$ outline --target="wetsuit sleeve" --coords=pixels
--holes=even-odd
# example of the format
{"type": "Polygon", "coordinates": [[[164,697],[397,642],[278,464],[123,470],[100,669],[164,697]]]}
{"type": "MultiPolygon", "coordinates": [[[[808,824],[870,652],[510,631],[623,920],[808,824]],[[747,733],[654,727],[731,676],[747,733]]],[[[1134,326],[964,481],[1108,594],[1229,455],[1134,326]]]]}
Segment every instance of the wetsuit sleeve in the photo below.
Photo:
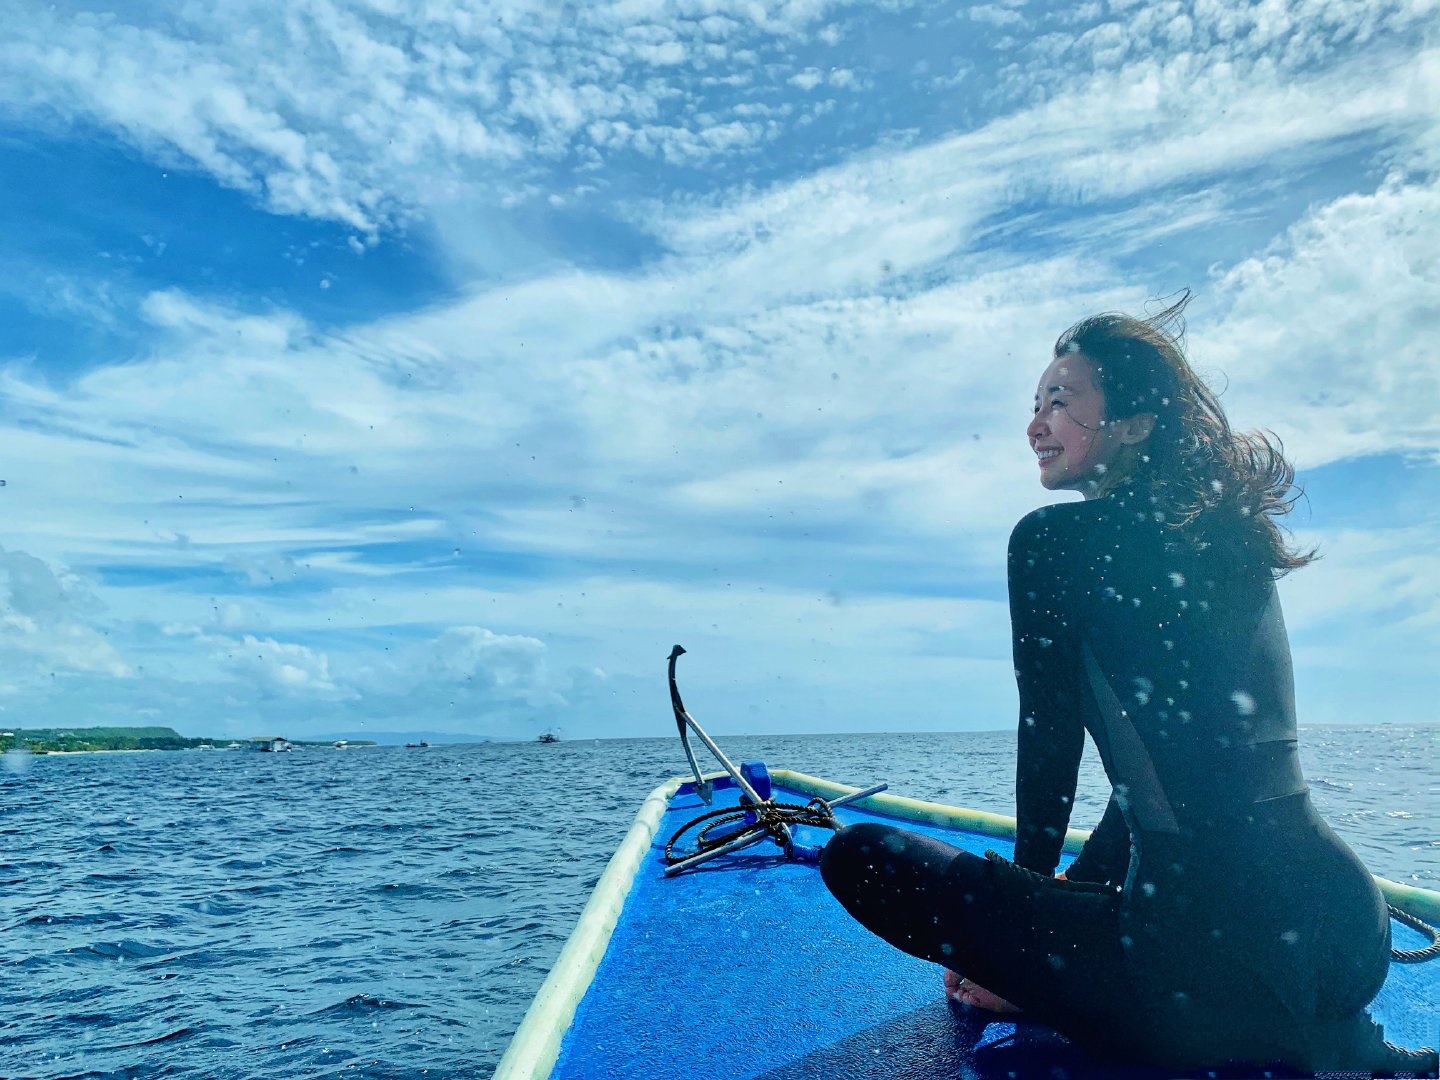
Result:
{"type": "Polygon", "coordinates": [[[1120,883],[1127,873],[1130,859],[1130,833],[1113,793],[1101,820],[1066,873],[1068,880],[1098,883],[1120,883]]]}
{"type": "Polygon", "coordinates": [[[1066,552],[1058,523],[1051,520],[1057,507],[1028,514],[1012,532],[1008,555],[1008,578],[1014,663],[1020,706],[1017,748],[1016,804],[1017,826],[1015,861],[1025,868],[1050,876],[1057,867],[1073,802],[1084,739],[1084,729],[1077,686],[1080,664],[1077,632],[1066,585],[1059,571],[1060,564],[1079,557],[1079,552],[1066,552]]]}

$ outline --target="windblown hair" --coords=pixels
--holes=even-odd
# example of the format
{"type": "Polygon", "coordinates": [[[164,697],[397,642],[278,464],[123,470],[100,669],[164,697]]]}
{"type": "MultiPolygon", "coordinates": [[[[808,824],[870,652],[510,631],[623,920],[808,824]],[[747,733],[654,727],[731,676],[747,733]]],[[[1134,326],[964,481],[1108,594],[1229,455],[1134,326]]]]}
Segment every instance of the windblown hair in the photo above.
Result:
{"type": "Polygon", "coordinates": [[[1184,353],[1184,310],[1192,297],[1188,290],[1157,315],[1142,319],[1111,312],[1087,318],[1065,331],[1055,343],[1055,357],[1078,352],[1091,362],[1104,398],[1107,421],[1149,412],[1157,418],[1153,432],[1129,457],[1122,457],[1102,479],[1100,495],[1124,485],[1146,489],[1166,522],[1201,543],[1241,547],[1247,557],[1269,566],[1277,576],[1312,562],[1317,553],[1295,549],[1278,522],[1302,495],[1278,437],[1269,432],[1235,432],[1216,397],[1192,369],[1184,353]]]}

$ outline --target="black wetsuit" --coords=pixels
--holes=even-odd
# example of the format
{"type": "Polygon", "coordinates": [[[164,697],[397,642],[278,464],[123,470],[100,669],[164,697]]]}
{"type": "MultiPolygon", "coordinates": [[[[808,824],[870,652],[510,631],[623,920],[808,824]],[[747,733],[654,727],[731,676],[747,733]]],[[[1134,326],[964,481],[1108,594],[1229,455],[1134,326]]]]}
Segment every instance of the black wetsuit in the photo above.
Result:
{"type": "Polygon", "coordinates": [[[1179,1068],[1239,1062],[1284,1063],[1301,1069],[1382,1067],[1370,1057],[1379,1043],[1363,1010],[1387,976],[1389,935],[1386,906],[1368,871],[1314,811],[1298,766],[1290,656],[1271,571],[1241,544],[1205,546],[1165,525],[1148,497],[1125,491],[1099,500],[1046,507],[1023,518],[1011,535],[1009,572],[1014,658],[1020,696],[1015,860],[984,859],[884,825],[843,830],[828,847],[821,867],[831,891],[867,926],[901,948],[955,969],[1091,1048],[1113,1056],[1179,1068]],[[1087,729],[1099,749],[1114,792],[1103,819],[1067,873],[1070,882],[1055,880],[1087,729]]]}

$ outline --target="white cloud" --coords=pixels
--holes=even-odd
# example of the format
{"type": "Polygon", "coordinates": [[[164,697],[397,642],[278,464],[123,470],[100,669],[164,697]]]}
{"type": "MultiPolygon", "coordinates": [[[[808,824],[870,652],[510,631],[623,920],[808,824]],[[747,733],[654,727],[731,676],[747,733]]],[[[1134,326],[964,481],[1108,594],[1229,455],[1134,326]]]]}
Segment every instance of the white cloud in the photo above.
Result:
{"type": "Polygon", "coordinates": [[[997,4],[980,4],[965,8],[965,15],[972,20],[1006,28],[1016,28],[1024,26],[1025,18],[1020,11],[997,4]]]}
{"type": "Polygon", "coordinates": [[[38,686],[55,677],[81,673],[94,673],[117,679],[131,676],[131,669],[101,631],[90,622],[103,609],[88,584],[66,570],[57,570],[46,562],[21,550],[0,551],[0,579],[3,583],[3,599],[0,603],[0,656],[4,661],[9,679],[20,685],[38,686]]]}
{"type": "Polygon", "coordinates": [[[862,153],[843,165],[708,209],[686,206],[656,213],[661,237],[679,253],[711,256],[750,249],[751,259],[729,257],[727,265],[748,281],[760,265],[769,268],[764,285],[821,292],[874,283],[877,274],[857,275],[858,265],[879,266],[878,253],[900,273],[920,269],[966,247],[1005,206],[1040,198],[1087,202],[1161,196],[1170,184],[1196,185],[1286,154],[1297,165],[1332,155],[1337,140],[1379,135],[1402,144],[1440,130],[1429,87],[1440,78],[1440,52],[1421,50],[1378,78],[1369,57],[1298,77],[1241,72],[1194,55],[1137,63],[1117,72],[1061,81],[1064,89],[1036,107],[1004,116],[972,132],[901,151],[862,153]]]}
{"type": "Polygon", "coordinates": [[[1216,283],[1217,300],[1227,305],[1224,316],[1205,332],[1200,356],[1227,372],[1238,420],[1273,427],[1304,466],[1311,468],[1344,458],[1389,451],[1440,457],[1440,421],[1431,402],[1437,371],[1432,339],[1440,284],[1435,222],[1440,214],[1440,187],[1392,176],[1373,193],[1349,195],[1315,208],[1268,249],[1228,270],[1216,283]]]}
{"type": "Polygon", "coordinates": [[[455,626],[446,630],[431,646],[429,669],[436,676],[449,682],[472,681],[479,675],[493,689],[529,689],[540,673],[544,644],[533,637],[495,634],[488,629],[472,626],[455,626]]]}
{"type": "Polygon", "coordinates": [[[243,573],[251,585],[260,585],[280,583],[294,580],[298,573],[296,561],[292,556],[280,554],[261,557],[238,554],[227,557],[225,561],[226,567],[243,573]]]}
{"type": "Polygon", "coordinates": [[[328,698],[355,698],[354,691],[337,685],[331,678],[329,658],[325,653],[304,646],[246,634],[237,639],[206,638],[205,642],[213,651],[214,657],[245,687],[266,696],[275,694],[316,696],[328,698]]]}
{"type": "Polygon", "coordinates": [[[1056,21],[1089,26],[1079,34],[1040,34],[1019,46],[1028,59],[1015,70],[1028,79],[1038,73],[1036,65],[1081,60],[1094,67],[1115,67],[1135,58],[1168,50],[1201,58],[1209,68],[1237,67],[1241,77],[1265,79],[1276,70],[1293,72],[1388,38],[1420,42],[1436,8],[1432,0],[1378,0],[1365,4],[1334,3],[1330,0],[1262,0],[1258,2],[1223,3],[1206,0],[1112,3],[1109,21],[1104,18],[1100,4],[1083,4],[1056,21]]]}
{"type": "Polygon", "coordinates": [[[1311,723],[1434,722],[1434,652],[1440,637],[1440,598],[1435,587],[1440,578],[1440,561],[1431,542],[1432,526],[1396,526],[1378,522],[1367,528],[1303,530],[1300,541],[1320,547],[1321,560],[1283,580],[1281,588],[1296,666],[1297,704],[1301,718],[1311,723]]]}
{"type": "Polygon", "coordinates": [[[1430,645],[1440,625],[1440,600],[1434,585],[1440,578],[1440,555],[1429,541],[1429,528],[1409,526],[1361,529],[1305,530],[1299,534],[1303,543],[1317,546],[1324,557],[1286,581],[1288,622],[1295,633],[1318,642],[1344,640],[1356,619],[1371,623],[1383,638],[1375,652],[1355,650],[1336,661],[1350,668],[1382,663],[1424,670],[1431,664],[1430,645]]]}
{"type": "Polygon", "coordinates": [[[474,187],[499,200],[525,185],[540,163],[594,147],[616,147],[672,161],[698,162],[778,135],[781,128],[739,124],[730,114],[744,96],[701,100],[702,65],[715,45],[728,68],[764,73],[759,52],[738,46],[792,47],[850,0],[832,0],[764,6],[738,0],[647,6],[623,1],[556,6],[547,2],[447,3],[394,9],[306,0],[281,9],[253,0],[166,18],[56,11],[34,3],[10,15],[0,57],[0,101],[35,123],[55,114],[107,127],[147,155],[190,165],[257,198],[275,212],[337,220],[368,234],[423,205],[474,187]]]}

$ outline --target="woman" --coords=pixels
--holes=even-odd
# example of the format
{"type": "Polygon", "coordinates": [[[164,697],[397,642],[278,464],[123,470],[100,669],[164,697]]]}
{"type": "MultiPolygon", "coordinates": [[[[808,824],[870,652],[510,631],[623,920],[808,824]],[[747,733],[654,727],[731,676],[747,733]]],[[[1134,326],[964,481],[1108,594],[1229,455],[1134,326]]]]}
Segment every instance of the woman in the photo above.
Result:
{"type": "Polygon", "coordinates": [[[1315,557],[1289,547],[1275,520],[1291,507],[1293,472],[1277,446],[1261,435],[1237,433],[1183,356],[1180,318],[1189,294],[1158,316],[1143,320],[1110,313],[1084,320],[1061,336],[1038,388],[1028,434],[1044,488],[1082,492],[1084,500],[1037,509],[1016,525],[1008,551],[1014,661],[1020,697],[1015,861],[977,856],[883,825],[844,829],[827,846],[821,869],[831,891],[867,927],[904,950],[944,965],[952,998],[982,1007],[1025,1010],[1102,1055],[1172,1068],[1267,1062],[1299,1068],[1422,1071],[1435,1061],[1390,1048],[1364,1010],[1387,976],[1389,940],[1387,907],[1365,867],[1313,810],[1298,762],[1290,655],[1273,580],[1315,557]],[[1087,729],[1100,752],[1113,792],[1098,828],[1065,874],[1055,877],[1087,729]]]}

